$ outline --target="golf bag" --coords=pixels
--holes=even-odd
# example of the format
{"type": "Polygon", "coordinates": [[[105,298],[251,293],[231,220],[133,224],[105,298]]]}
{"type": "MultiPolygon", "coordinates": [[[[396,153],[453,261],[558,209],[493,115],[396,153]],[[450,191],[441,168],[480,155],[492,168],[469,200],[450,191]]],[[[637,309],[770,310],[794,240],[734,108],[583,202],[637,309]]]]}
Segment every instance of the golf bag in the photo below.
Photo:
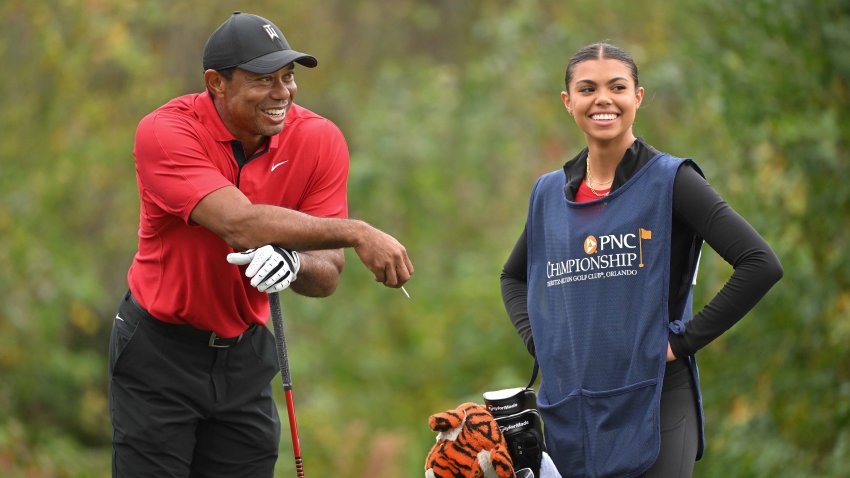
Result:
{"type": "Polygon", "coordinates": [[[518,478],[539,478],[541,465],[546,448],[543,433],[543,426],[542,419],[536,406],[536,397],[534,391],[531,387],[537,377],[538,367],[536,361],[533,373],[528,386],[523,388],[513,388],[487,392],[483,394],[485,404],[489,409],[506,440],[508,449],[518,478]]]}

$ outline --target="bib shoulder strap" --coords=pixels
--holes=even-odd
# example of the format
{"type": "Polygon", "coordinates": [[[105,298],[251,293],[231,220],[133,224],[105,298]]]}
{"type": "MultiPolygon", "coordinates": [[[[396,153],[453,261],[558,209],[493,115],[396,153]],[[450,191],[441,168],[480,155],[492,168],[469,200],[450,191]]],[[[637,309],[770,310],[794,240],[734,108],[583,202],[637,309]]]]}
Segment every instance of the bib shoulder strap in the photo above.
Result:
{"type": "Polygon", "coordinates": [[[532,386],[535,382],[537,378],[539,371],[539,364],[536,358],[535,357],[532,374],[530,380],[528,384],[525,388],[528,389],[532,388],[532,386]]]}

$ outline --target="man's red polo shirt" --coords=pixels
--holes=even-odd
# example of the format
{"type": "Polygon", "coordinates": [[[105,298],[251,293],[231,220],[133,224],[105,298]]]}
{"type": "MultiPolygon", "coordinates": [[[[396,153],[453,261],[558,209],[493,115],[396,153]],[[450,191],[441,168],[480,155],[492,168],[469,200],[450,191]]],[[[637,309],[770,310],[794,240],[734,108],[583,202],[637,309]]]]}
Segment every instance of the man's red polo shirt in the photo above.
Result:
{"type": "Polygon", "coordinates": [[[144,117],[138,126],[134,151],[141,206],[138,250],[128,273],[130,289],[140,304],[158,319],[166,322],[190,324],[200,329],[211,330],[224,338],[238,335],[253,323],[264,324],[268,318],[268,297],[252,287],[240,268],[226,262],[226,255],[234,251],[226,242],[205,228],[190,222],[190,214],[198,202],[209,193],[226,186],[236,185],[253,204],[272,204],[323,217],[347,217],[346,187],[350,156],[343,135],[331,121],[293,103],[287,115],[283,132],[270,138],[267,151],[260,151],[240,168],[234,156],[232,143],[235,139],[222,122],[207,92],[176,98],[144,117]]]}

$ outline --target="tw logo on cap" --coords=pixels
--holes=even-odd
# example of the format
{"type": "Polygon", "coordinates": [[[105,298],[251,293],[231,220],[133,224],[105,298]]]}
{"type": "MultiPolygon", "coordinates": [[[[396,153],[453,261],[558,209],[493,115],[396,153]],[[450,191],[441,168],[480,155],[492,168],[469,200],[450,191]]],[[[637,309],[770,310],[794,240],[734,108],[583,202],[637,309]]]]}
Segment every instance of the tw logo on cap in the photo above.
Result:
{"type": "Polygon", "coordinates": [[[269,36],[272,41],[276,38],[280,39],[280,37],[277,33],[273,26],[269,24],[265,24],[267,25],[263,25],[263,28],[269,36]]]}

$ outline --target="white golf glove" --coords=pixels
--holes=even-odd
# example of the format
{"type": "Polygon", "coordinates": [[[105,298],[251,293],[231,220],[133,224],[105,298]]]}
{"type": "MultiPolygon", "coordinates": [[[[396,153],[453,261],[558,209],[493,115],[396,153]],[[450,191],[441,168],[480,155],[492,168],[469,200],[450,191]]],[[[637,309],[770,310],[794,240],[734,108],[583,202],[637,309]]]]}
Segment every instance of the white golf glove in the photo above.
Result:
{"type": "Polygon", "coordinates": [[[274,293],[284,290],[296,279],[300,266],[300,261],[298,253],[273,245],[266,245],[256,249],[250,249],[244,252],[235,252],[227,255],[227,262],[236,265],[248,265],[245,272],[246,277],[251,278],[251,285],[261,292],[274,293]]]}

